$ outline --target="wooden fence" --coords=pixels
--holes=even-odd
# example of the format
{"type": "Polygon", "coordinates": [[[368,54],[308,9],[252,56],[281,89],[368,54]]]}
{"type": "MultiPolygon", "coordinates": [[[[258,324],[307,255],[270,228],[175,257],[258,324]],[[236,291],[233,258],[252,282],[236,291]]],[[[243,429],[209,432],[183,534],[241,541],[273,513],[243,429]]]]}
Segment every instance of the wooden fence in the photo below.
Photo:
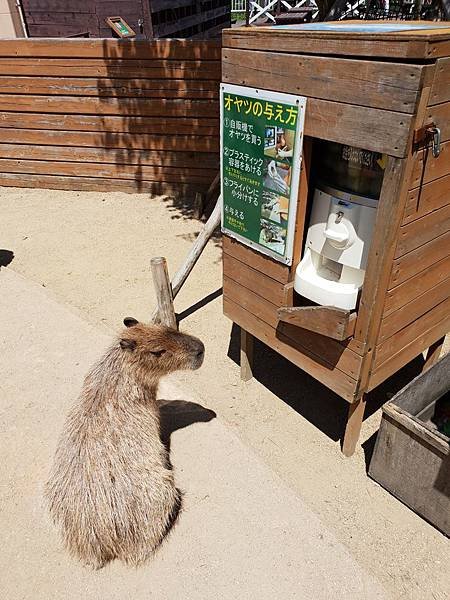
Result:
{"type": "Polygon", "coordinates": [[[24,40],[0,40],[0,185],[85,190],[116,190],[174,194],[207,189],[219,167],[219,113],[218,90],[221,73],[219,44],[215,42],[180,40],[137,41],[102,39],[28,39],[24,40]]]}

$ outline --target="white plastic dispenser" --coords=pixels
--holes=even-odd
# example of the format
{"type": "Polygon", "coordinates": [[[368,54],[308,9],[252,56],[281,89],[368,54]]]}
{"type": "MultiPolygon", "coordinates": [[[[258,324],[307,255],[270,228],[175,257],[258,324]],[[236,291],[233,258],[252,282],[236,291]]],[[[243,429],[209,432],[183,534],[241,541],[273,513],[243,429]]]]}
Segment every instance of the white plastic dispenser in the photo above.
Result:
{"type": "Polygon", "coordinates": [[[332,188],[322,186],[315,190],[304,255],[296,270],[294,290],[302,296],[318,304],[351,310],[355,308],[359,291],[363,283],[371,239],[376,216],[377,200],[343,192],[332,188]]]}

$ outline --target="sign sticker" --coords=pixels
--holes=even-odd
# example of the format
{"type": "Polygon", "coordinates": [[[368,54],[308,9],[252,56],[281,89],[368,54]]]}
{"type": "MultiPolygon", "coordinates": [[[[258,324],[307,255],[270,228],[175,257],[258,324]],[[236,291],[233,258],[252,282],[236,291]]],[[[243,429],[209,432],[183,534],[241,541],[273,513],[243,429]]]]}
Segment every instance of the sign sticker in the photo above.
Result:
{"type": "Polygon", "coordinates": [[[286,264],[291,264],[300,172],[306,98],[293,95],[228,84],[221,84],[221,180],[223,204],[222,221],[222,231],[245,244],[286,264]]]}

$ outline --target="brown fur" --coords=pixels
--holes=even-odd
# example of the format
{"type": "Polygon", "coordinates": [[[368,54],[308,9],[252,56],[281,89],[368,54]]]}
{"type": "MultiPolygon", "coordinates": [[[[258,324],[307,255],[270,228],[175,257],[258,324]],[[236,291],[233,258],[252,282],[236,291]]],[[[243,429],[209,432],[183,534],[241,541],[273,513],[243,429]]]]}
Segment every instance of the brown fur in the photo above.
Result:
{"type": "Polygon", "coordinates": [[[160,544],[177,515],[181,501],[180,494],[175,486],[166,448],[160,440],[159,412],[156,402],[157,387],[160,377],[176,370],[199,368],[203,360],[204,346],[199,340],[166,327],[141,324],[129,317],[124,322],[127,326],[119,338],[86,376],[80,398],[69,414],[57,448],[52,473],[46,485],[46,494],[52,519],[60,527],[64,541],[70,552],[86,564],[98,568],[116,557],[135,567],[146,561],[160,544]]]}

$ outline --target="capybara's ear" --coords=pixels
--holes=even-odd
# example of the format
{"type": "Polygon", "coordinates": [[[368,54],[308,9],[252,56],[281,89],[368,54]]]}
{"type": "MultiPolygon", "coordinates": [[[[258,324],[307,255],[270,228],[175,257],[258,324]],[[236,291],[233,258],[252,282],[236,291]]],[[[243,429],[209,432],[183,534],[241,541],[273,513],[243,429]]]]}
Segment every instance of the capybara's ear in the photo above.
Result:
{"type": "Polygon", "coordinates": [[[127,327],[132,327],[139,324],[139,323],[135,318],[131,317],[125,317],[123,321],[124,325],[127,327]]]}
{"type": "Polygon", "coordinates": [[[122,349],[124,349],[132,351],[136,348],[136,341],[131,339],[121,339],[120,341],[120,345],[122,349]]]}

